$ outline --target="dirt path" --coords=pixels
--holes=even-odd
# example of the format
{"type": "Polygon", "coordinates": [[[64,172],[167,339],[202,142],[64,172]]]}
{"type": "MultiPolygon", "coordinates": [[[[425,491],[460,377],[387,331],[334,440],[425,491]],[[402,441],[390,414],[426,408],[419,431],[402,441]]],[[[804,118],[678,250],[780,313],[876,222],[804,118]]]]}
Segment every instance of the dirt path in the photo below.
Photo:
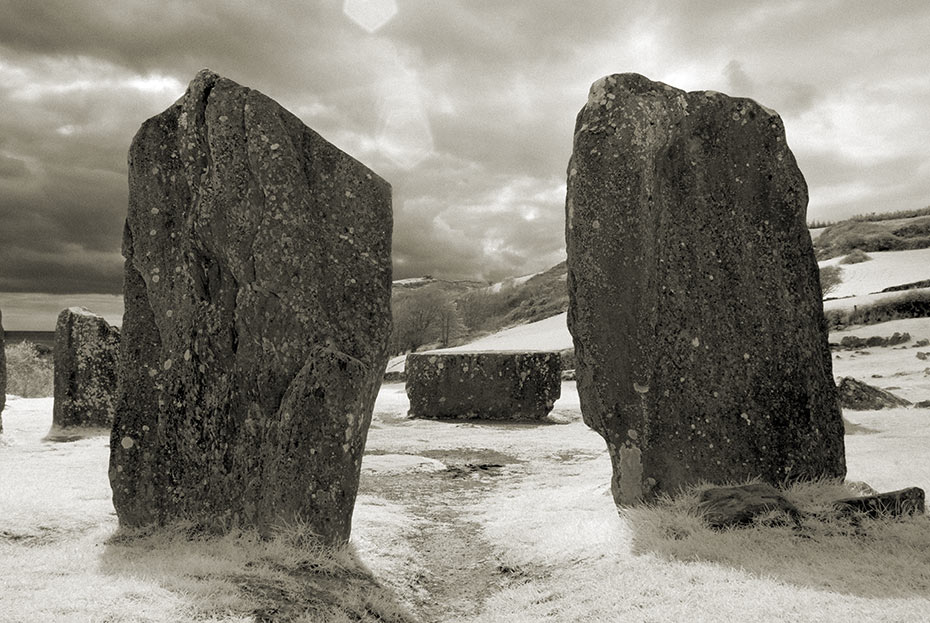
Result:
{"type": "Polygon", "coordinates": [[[461,621],[479,613],[486,599],[509,582],[513,571],[500,565],[475,516],[479,513],[483,500],[498,487],[525,476],[524,471],[518,459],[491,450],[459,449],[423,451],[417,454],[443,462],[446,468],[402,475],[371,473],[363,474],[359,493],[400,504],[416,519],[416,528],[407,533],[407,544],[412,552],[410,566],[416,570],[405,582],[404,593],[411,597],[413,611],[426,623],[461,621]]]}

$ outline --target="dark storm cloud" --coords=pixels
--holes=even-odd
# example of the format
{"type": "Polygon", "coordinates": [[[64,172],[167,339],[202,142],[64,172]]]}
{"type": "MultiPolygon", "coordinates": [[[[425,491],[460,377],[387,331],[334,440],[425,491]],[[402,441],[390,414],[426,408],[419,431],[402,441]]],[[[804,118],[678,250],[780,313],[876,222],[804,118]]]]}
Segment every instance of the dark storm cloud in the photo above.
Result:
{"type": "Polygon", "coordinates": [[[139,124],[177,100],[194,73],[204,66],[270,95],[335,144],[373,168],[394,186],[394,253],[396,278],[426,274],[487,280],[544,270],[564,256],[564,183],[575,117],[593,81],[608,73],[635,71],[686,90],[713,89],[755,99],[783,115],[789,140],[811,188],[810,217],[825,219],[851,210],[916,208],[929,202],[926,102],[930,97],[925,36],[930,29],[930,10],[924,2],[881,3],[816,1],[767,4],[702,0],[568,3],[561,0],[404,0],[393,19],[373,35],[344,15],[340,3],[220,1],[0,0],[0,278],[0,291],[85,292],[116,293],[121,288],[120,238],[126,206],[126,151],[139,124]]]}

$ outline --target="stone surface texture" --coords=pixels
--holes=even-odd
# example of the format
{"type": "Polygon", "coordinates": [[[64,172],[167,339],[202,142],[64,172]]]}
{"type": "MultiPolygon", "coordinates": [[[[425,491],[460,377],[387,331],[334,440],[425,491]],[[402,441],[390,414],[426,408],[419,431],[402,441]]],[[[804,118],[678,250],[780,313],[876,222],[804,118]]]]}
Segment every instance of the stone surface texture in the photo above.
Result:
{"type": "Polygon", "coordinates": [[[56,322],[54,353],[54,393],[53,428],[88,427],[112,427],[116,401],[119,360],[120,333],[118,328],[111,325],[102,317],[82,308],[75,307],[62,310],[56,322]]]}
{"type": "Polygon", "coordinates": [[[778,115],[753,101],[711,92],[685,92],[632,73],[597,80],[577,119],[566,198],[569,306],[568,321],[575,345],[577,383],[585,422],[605,438],[613,463],[612,491],[618,504],[627,504],[700,481],[723,483],[759,477],[768,482],[845,474],[843,426],[834,383],[816,263],[806,223],[807,186],[786,143],[783,125],[778,115]]]}
{"type": "Polygon", "coordinates": [[[876,410],[886,408],[904,407],[911,406],[911,402],[888,391],[865,383],[851,377],[845,377],[840,380],[838,390],[840,403],[843,408],[855,410],[876,410]]]}
{"type": "Polygon", "coordinates": [[[363,451],[374,402],[387,359],[387,343],[391,330],[391,185],[332,145],[267,96],[205,70],[196,75],[184,96],[167,110],[145,122],[135,136],[129,154],[129,210],[124,234],[125,296],[120,392],[111,439],[110,477],[115,507],[122,525],[141,525],[183,518],[224,529],[239,525],[268,533],[277,525],[303,523],[327,543],[348,540],[363,451]]]}
{"type": "Polygon", "coordinates": [[[558,352],[464,352],[432,353],[408,354],[406,361],[406,391],[410,404],[410,415],[417,418],[458,419],[475,418],[501,420],[539,420],[547,416],[561,392],[560,361],[558,352]]]}
{"type": "Polygon", "coordinates": [[[736,527],[751,524],[757,516],[774,511],[778,511],[788,514],[795,522],[801,517],[801,513],[796,506],[786,499],[777,488],[765,483],[756,483],[744,485],[727,487],[715,487],[703,491],[699,500],[698,508],[709,525],[716,528],[736,527]]]}
{"type": "Polygon", "coordinates": [[[5,347],[4,332],[2,324],[2,311],[0,311],[0,432],[2,432],[2,412],[5,406],[5,396],[7,381],[7,376],[5,354],[5,347]]]}

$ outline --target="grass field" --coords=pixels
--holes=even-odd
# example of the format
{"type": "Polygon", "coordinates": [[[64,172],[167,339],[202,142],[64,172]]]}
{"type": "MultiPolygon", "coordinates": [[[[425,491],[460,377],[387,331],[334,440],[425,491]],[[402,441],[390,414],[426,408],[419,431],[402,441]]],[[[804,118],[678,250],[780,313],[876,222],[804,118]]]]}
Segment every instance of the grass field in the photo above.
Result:
{"type": "MultiPolygon", "coordinates": [[[[406,418],[408,405],[402,384],[384,384],[376,403],[349,548],[337,551],[316,550],[297,525],[266,542],[246,533],[211,539],[183,525],[167,531],[133,532],[118,531],[107,480],[107,437],[93,437],[65,443],[42,441],[51,423],[51,399],[9,399],[0,450],[0,622],[87,621],[111,622],[380,621],[551,623],[574,621],[926,621],[930,606],[930,519],[924,516],[895,521],[805,521],[799,530],[776,525],[721,532],[709,531],[694,514],[688,497],[618,513],[608,490],[610,466],[602,440],[582,423],[575,384],[567,381],[549,421],[536,424],[419,421],[406,418]]],[[[864,481],[881,490],[930,485],[926,448],[930,446],[930,409],[846,412],[857,433],[846,436],[849,480],[864,481]]],[[[853,375],[916,400],[930,398],[930,381],[911,349],[874,348],[835,354],[835,375],[853,375]]],[[[847,491],[829,483],[788,492],[803,508],[814,509],[847,491]]],[[[930,321],[920,319],[867,327],[860,337],[908,330],[916,340],[930,330],[930,321]]]]}

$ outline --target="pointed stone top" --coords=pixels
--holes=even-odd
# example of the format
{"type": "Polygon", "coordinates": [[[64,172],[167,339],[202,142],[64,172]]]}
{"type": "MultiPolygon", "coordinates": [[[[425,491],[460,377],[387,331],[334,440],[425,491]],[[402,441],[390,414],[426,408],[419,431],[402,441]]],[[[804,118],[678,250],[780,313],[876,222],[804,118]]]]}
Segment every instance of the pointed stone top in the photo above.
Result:
{"type": "Polygon", "coordinates": [[[84,307],[80,306],[74,306],[66,309],[61,313],[69,312],[72,314],[85,316],[96,317],[100,317],[99,315],[91,311],[84,307]]]}

